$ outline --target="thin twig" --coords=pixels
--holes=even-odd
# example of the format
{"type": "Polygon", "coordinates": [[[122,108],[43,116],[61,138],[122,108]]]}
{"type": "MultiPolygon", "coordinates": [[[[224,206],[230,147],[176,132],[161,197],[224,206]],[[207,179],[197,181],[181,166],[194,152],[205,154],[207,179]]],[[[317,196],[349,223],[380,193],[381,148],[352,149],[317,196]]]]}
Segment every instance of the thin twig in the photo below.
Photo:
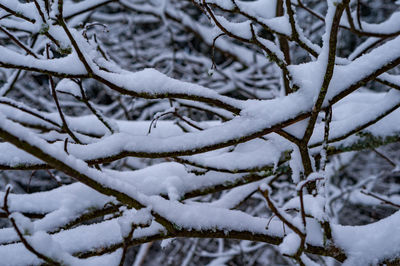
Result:
{"type": "Polygon", "coordinates": [[[400,205],[392,202],[377,195],[370,192],[365,191],[361,190],[360,193],[361,193],[368,196],[372,197],[385,203],[389,205],[393,206],[397,208],[400,208],[400,205]]]}

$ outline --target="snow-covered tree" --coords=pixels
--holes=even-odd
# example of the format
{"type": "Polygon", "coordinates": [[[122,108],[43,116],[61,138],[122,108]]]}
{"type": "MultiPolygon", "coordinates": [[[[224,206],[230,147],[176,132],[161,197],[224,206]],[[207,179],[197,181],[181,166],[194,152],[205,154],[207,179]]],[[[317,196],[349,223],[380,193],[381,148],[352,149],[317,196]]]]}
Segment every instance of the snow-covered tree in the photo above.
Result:
{"type": "Polygon", "coordinates": [[[145,264],[208,265],[337,265],[394,265],[400,261],[400,197],[398,140],[400,135],[400,18],[399,1],[325,0],[79,0],[0,0],[0,174],[0,265],[140,265],[145,264]],[[159,239],[164,249],[152,246],[159,239]]]}

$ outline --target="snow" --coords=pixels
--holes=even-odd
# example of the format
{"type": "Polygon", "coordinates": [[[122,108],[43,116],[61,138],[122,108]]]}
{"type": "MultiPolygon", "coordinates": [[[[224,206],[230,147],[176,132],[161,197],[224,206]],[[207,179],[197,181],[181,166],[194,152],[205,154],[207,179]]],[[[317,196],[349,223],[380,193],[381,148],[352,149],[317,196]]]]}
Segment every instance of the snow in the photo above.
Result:
{"type": "Polygon", "coordinates": [[[62,73],[79,76],[81,75],[85,75],[86,71],[83,65],[80,61],[75,53],[70,54],[66,57],[48,60],[49,59],[37,59],[31,56],[22,55],[0,45],[0,63],[3,65],[7,65],[25,68],[35,70],[41,69],[47,71],[54,73],[62,73]],[[74,68],[65,68],[69,65],[74,65],[74,68]]]}
{"type": "Polygon", "coordinates": [[[33,234],[35,230],[34,228],[34,224],[28,218],[24,216],[21,213],[15,212],[9,216],[10,219],[14,219],[15,222],[18,228],[21,232],[21,233],[25,235],[29,235],[33,234]]]}
{"type": "Polygon", "coordinates": [[[34,3],[24,3],[24,4],[18,1],[14,1],[0,0],[0,4],[1,4],[11,10],[15,10],[16,12],[20,13],[29,18],[34,20],[38,18],[36,10],[34,3]]]}
{"type": "Polygon", "coordinates": [[[82,96],[82,92],[81,94],[80,88],[78,84],[69,79],[63,79],[57,84],[56,89],[56,91],[63,93],[69,94],[76,97],[81,98],[82,96]]]}
{"type": "Polygon", "coordinates": [[[152,95],[173,94],[194,95],[201,97],[217,99],[230,105],[241,108],[241,101],[235,100],[229,97],[223,96],[210,89],[208,89],[202,86],[180,81],[167,76],[154,69],[149,68],[134,73],[125,71],[125,72],[119,74],[106,72],[101,70],[97,70],[98,75],[112,83],[126,90],[138,93],[142,93],[152,95]]]}
{"type": "Polygon", "coordinates": [[[241,211],[232,211],[221,208],[212,207],[208,205],[204,206],[200,205],[188,205],[170,201],[158,196],[152,196],[148,198],[148,202],[152,207],[153,210],[170,220],[179,228],[190,230],[195,230],[199,231],[204,230],[217,230],[229,232],[230,230],[241,231],[248,231],[254,234],[264,234],[268,232],[268,234],[278,236],[282,234],[282,228],[275,223],[267,229],[265,228],[266,224],[266,219],[251,216],[241,211]]]}
{"type": "MultiPolygon", "coordinates": [[[[327,218],[324,210],[325,200],[324,198],[320,196],[304,195],[303,198],[304,206],[304,210],[307,215],[310,215],[319,221],[323,221],[328,219],[327,218]]],[[[284,204],[283,208],[288,210],[292,209],[296,209],[300,210],[300,201],[299,197],[294,197],[284,204]]]]}
{"type": "MultiPolygon", "coordinates": [[[[399,212],[377,222],[361,226],[342,226],[328,215],[329,201],[345,193],[349,202],[375,206],[381,201],[362,194],[359,189],[364,184],[377,180],[377,176],[369,176],[350,189],[330,188],[329,180],[334,174],[335,158],[329,158],[326,172],[314,172],[304,180],[304,167],[298,145],[275,133],[280,129],[301,140],[319,96],[324,96],[322,108],[333,106],[328,143],[323,144],[326,125],[319,115],[309,143],[311,157],[322,152],[322,144],[344,149],[358,143],[363,138],[355,132],[369,133],[382,139],[400,134],[400,92],[394,89],[377,92],[362,87],[374,76],[399,86],[399,75],[386,71],[399,63],[400,37],[393,34],[399,32],[400,12],[396,11],[384,21],[376,24],[361,22],[363,30],[373,33],[394,35],[362,55],[364,49],[377,42],[378,38],[367,38],[345,58],[330,58],[331,32],[338,4],[334,1],[327,1],[321,48],[317,43],[320,36],[306,37],[297,21],[303,15],[295,16],[296,23],[292,26],[285,6],[284,15],[276,17],[277,1],[267,0],[244,1],[216,0],[205,1],[213,10],[216,4],[224,10],[215,13],[216,25],[192,17],[167,1],[148,2],[120,0],[122,6],[147,15],[138,21],[144,23],[162,21],[158,34],[166,29],[183,44],[182,35],[170,29],[176,24],[195,33],[208,49],[213,45],[230,59],[215,66],[213,60],[182,52],[159,53],[138,71],[136,59],[128,63],[133,71],[125,70],[118,62],[103,58],[98,49],[104,43],[96,41],[89,29],[80,30],[81,19],[90,19],[92,7],[104,5],[108,0],[65,1],[63,11],[73,38],[82,54],[78,55],[64,29],[45,16],[44,24],[33,2],[0,0],[0,4],[16,12],[17,19],[0,10],[1,27],[12,28],[18,39],[31,45],[29,36],[42,31],[32,49],[38,56],[31,56],[11,42],[0,45],[0,64],[5,81],[0,90],[0,95],[6,95],[18,76],[17,101],[5,96],[0,99],[0,165],[1,169],[31,169],[52,168],[63,171],[79,182],[44,191],[27,194],[10,193],[8,200],[10,216],[35,250],[58,262],[69,265],[113,265],[119,263],[122,251],[118,249],[112,253],[88,259],[78,259],[75,254],[119,246],[134,228],[131,241],[144,242],[146,238],[163,239],[163,245],[173,244],[174,233],[190,232],[195,236],[209,231],[230,237],[230,231],[246,235],[278,239],[281,254],[295,255],[302,241],[296,233],[282,225],[282,221],[267,209],[259,191],[269,193],[280,215],[304,232],[307,245],[323,248],[331,244],[342,250],[347,257],[344,265],[366,265],[399,256],[400,237],[399,212]],[[81,98],[81,88],[72,79],[84,78],[83,83],[97,82],[113,84],[106,91],[108,95],[138,98],[126,113],[141,110],[150,102],[139,99],[164,99],[152,102],[146,113],[133,115],[138,121],[121,120],[118,103],[98,105],[98,115],[65,115],[68,126],[83,143],[73,143],[63,127],[59,115],[45,97],[36,99],[31,87],[19,83],[23,75],[30,72],[54,75],[57,82],[56,91],[81,98]],[[273,35],[290,36],[290,50],[299,43],[292,35],[296,29],[303,44],[319,55],[287,66],[291,84],[300,88],[288,95],[275,95],[273,87],[282,76],[255,45],[254,38],[283,61],[285,57],[276,40],[263,36],[262,27],[273,35]],[[169,113],[179,113],[187,105],[217,113],[223,121],[208,120],[199,122],[185,112],[181,116],[191,123],[176,125],[173,120],[159,121],[169,113]],[[202,77],[212,65],[213,76],[206,79],[187,77],[192,73],[178,74],[175,69],[158,69],[159,62],[182,61],[189,59],[201,66],[198,77],[202,77]],[[49,59],[42,55],[49,36],[43,35],[45,29],[61,48],[72,50],[69,54],[57,54],[57,58],[49,59]],[[305,183],[322,178],[325,183],[316,190],[317,195],[302,194],[306,218],[300,216],[302,210],[298,193],[305,183]],[[80,217],[102,210],[108,206],[119,208],[90,224],[71,226],[80,217]],[[327,73],[329,59],[336,59],[326,96],[321,89],[327,73]],[[214,40],[222,31],[222,27],[246,42],[246,46],[225,36],[214,40]],[[237,207],[250,197],[260,203],[251,211],[237,207]],[[334,239],[327,241],[321,222],[330,222],[334,239]],[[269,99],[242,99],[244,94],[236,95],[237,87],[244,92],[269,99]],[[275,176],[280,165],[291,168],[287,175],[275,176]],[[66,137],[72,142],[67,144],[68,152],[64,150],[66,137]],[[175,228],[175,232],[167,232],[168,224],[175,228]],[[217,192],[213,196],[199,197],[210,192],[217,192]],[[25,104],[25,98],[31,99],[32,105],[25,104]],[[31,219],[29,215],[39,215],[44,217],[31,219]],[[126,170],[131,165],[142,169],[126,170]],[[237,14],[227,16],[229,9],[237,14]],[[111,131],[102,121],[112,125],[111,131]],[[82,56],[88,65],[81,63],[82,56]],[[38,102],[46,103],[35,107],[38,102]]],[[[0,265],[36,265],[42,263],[19,242],[19,237],[12,227],[0,228],[0,265]]],[[[220,243],[217,257],[210,265],[226,263],[231,255],[220,243]]],[[[109,22],[125,20],[124,16],[95,13],[92,18],[109,22]]],[[[316,265],[304,253],[300,258],[308,265],[316,265]]],[[[57,3],[51,6],[50,18],[58,14],[57,3]]],[[[400,198],[396,195],[382,198],[398,203],[400,198]]],[[[5,192],[0,192],[0,205],[4,204],[5,192]]],[[[75,103],[66,113],[82,107],[75,103]]],[[[350,26],[344,17],[340,24],[350,26]]]]}
{"type": "MultiPolygon", "coordinates": [[[[390,123],[389,121],[398,119],[399,113],[397,108],[400,104],[400,95],[398,90],[391,90],[387,93],[365,92],[353,93],[336,105],[334,107],[332,121],[330,124],[331,132],[329,138],[332,139],[339,138],[340,136],[344,136],[348,133],[371,121],[372,121],[391,110],[393,110],[384,119],[371,126],[366,128],[366,130],[372,132],[376,135],[386,136],[398,131],[397,124],[395,123],[390,123]]],[[[322,142],[323,138],[323,129],[324,125],[317,126],[310,143],[322,142]]]]}
{"type": "Polygon", "coordinates": [[[398,254],[398,247],[400,244],[400,228],[399,224],[400,214],[398,210],[396,213],[386,218],[374,223],[362,226],[345,226],[335,225],[332,229],[333,235],[335,242],[343,248],[348,256],[348,258],[344,264],[345,265],[365,265],[371,263],[377,263],[385,259],[395,258],[398,254]]]}
{"type": "Polygon", "coordinates": [[[399,24],[400,20],[400,12],[394,12],[390,17],[383,22],[378,24],[372,24],[364,22],[363,21],[361,25],[363,29],[364,30],[368,32],[378,32],[381,34],[391,34],[399,32],[400,30],[399,24]]]}
{"type": "Polygon", "coordinates": [[[69,17],[75,14],[79,13],[92,7],[98,5],[102,5],[100,4],[105,3],[109,0],[85,0],[75,3],[73,2],[67,5],[64,5],[63,13],[65,17],[69,17]]]}
{"type": "Polygon", "coordinates": [[[282,254],[285,254],[290,256],[295,254],[299,248],[300,246],[301,239],[300,238],[297,234],[293,233],[290,233],[284,238],[282,243],[279,245],[279,249],[282,254]]]}
{"type": "Polygon", "coordinates": [[[291,176],[292,180],[296,185],[299,181],[300,182],[301,173],[304,172],[300,151],[299,151],[298,147],[293,145],[293,150],[291,153],[291,158],[289,164],[292,170],[292,174],[291,176]]]}
{"type": "MultiPolygon", "coordinates": [[[[115,265],[119,262],[121,255],[121,250],[118,250],[115,252],[96,257],[92,257],[87,259],[78,259],[68,254],[68,253],[53,249],[52,247],[60,247],[60,245],[57,246],[55,242],[49,236],[42,232],[36,235],[32,242],[33,245],[44,251],[44,254],[52,256],[56,261],[67,263],[74,266],[81,265],[87,266],[106,265],[115,265]],[[50,242],[53,245],[49,245],[50,242]]],[[[25,265],[39,265],[42,261],[36,257],[22,246],[22,244],[16,244],[18,245],[6,246],[0,250],[0,254],[2,255],[2,262],[6,265],[14,266],[25,265]]]]}
{"type": "Polygon", "coordinates": [[[244,12],[248,14],[256,17],[260,17],[265,19],[269,19],[275,17],[276,15],[276,0],[258,0],[254,1],[236,1],[238,7],[244,12]]]}
{"type": "Polygon", "coordinates": [[[255,139],[237,146],[234,152],[227,152],[223,149],[213,152],[205,153],[193,156],[181,157],[183,159],[196,164],[209,167],[215,169],[225,169],[234,172],[241,170],[241,169],[262,168],[266,166],[273,166],[277,165],[281,153],[292,148],[291,146],[280,138],[276,136],[270,136],[270,140],[266,141],[261,139],[255,139]]]}
{"type": "Polygon", "coordinates": [[[124,210],[123,214],[118,220],[118,224],[120,225],[121,235],[124,238],[128,237],[132,229],[132,227],[140,226],[141,227],[145,225],[150,225],[151,221],[152,218],[150,213],[151,209],[145,208],[147,209],[142,209],[138,211],[134,210],[124,210]]]}
{"type": "Polygon", "coordinates": [[[235,22],[235,23],[229,21],[222,16],[215,16],[217,22],[224,28],[228,31],[241,38],[250,40],[252,37],[250,22],[250,21],[239,22],[235,22]]]}

